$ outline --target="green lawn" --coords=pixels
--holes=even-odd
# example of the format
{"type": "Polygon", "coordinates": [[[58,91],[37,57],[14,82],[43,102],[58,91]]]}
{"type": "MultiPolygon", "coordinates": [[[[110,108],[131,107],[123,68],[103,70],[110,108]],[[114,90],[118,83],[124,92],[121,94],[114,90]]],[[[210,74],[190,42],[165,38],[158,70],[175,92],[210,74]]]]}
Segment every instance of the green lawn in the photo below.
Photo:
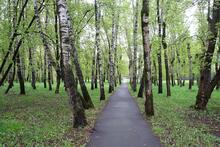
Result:
{"type": "MultiPolygon", "coordinates": [[[[100,103],[99,98],[99,88],[93,91],[89,91],[91,95],[93,101],[95,105],[95,109],[87,110],[86,113],[88,120],[89,125],[87,127],[78,129],[72,129],[72,115],[70,107],[68,101],[68,97],[62,85],[61,93],[57,95],[52,91],[48,91],[48,89],[44,89],[42,84],[37,83],[37,90],[32,90],[30,83],[26,83],[26,90],[27,94],[24,96],[19,96],[19,88],[17,83],[15,85],[8,95],[4,94],[6,87],[1,87],[0,92],[0,146],[83,146],[87,141],[97,115],[105,104],[105,102],[100,103]]],[[[107,90],[108,87],[106,83],[106,94],[108,97],[107,90]]],[[[90,89],[90,85],[88,83],[88,89],[90,89]]]]}
{"type": "MultiPolygon", "coordinates": [[[[162,142],[166,146],[178,146],[176,147],[185,146],[191,146],[195,147],[200,146],[207,147],[220,146],[220,137],[216,137],[220,135],[220,91],[215,91],[213,94],[207,107],[207,111],[196,111],[192,108],[189,107],[195,103],[195,99],[197,92],[197,86],[194,86],[190,92],[187,85],[181,88],[177,86],[171,89],[172,95],[171,97],[166,97],[165,90],[165,84],[164,87],[164,94],[161,95],[157,94],[157,87],[154,86],[153,90],[154,96],[155,116],[150,119],[152,124],[153,130],[157,136],[159,136],[162,142]]],[[[138,104],[144,116],[144,98],[136,98],[138,104]]],[[[137,93],[131,92],[133,96],[137,96],[137,93]]]]}

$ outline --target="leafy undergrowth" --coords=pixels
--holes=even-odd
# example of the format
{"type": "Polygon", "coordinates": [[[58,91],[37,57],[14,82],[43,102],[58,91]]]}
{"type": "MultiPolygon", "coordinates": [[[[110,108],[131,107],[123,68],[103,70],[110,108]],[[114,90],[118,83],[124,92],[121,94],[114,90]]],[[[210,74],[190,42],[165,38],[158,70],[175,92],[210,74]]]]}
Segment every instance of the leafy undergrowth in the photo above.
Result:
{"type": "MultiPolygon", "coordinates": [[[[197,93],[197,89],[196,85],[190,92],[187,88],[187,86],[181,88],[176,86],[171,89],[172,95],[171,97],[166,97],[165,90],[164,88],[164,94],[157,94],[157,87],[153,87],[154,95],[154,101],[155,115],[150,120],[152,124],[153,130],[156,135],[160,137],[162,143],[166,146],[218,146],[220,145],[220,91],[215,91],[212,96],[208,105],[206,111],[197,111],[190,107],[195,103],[195,98],[197,93]]],[[[136,98],[137,102],[144,116],[144,98],[136,98]]],[[[135,98],[137,95],[137,93],[131,92],[131,93],[135,98]]]]}
{"type": "MultiPolygon", "coordinates": [[[[91,131],[94,125],[95,120],[98,114],[103,107],[105,102],[100,103],[99,98],[99,88],[92,91],[89,91],[95,106],[95,109],[86,110],[87,121],[89,125],[85,128],[73,129],[72,126],[72,115],[67,94],[62,87],[59,94],[54,94],[54,91],[48,91],[48,89],[44,89],[42,84],[37,84],[37,89],[33,91],[29,83],[26,83],[26,95],[24,96],[18,95],[19,88],[17,83],[15,85],[8,95],[3,94],[6,87],[0,88],[0,146],[84,146],[88,140],[91,131]]],[[[107,89],[106,94],[107,96],[107,89]]]]}

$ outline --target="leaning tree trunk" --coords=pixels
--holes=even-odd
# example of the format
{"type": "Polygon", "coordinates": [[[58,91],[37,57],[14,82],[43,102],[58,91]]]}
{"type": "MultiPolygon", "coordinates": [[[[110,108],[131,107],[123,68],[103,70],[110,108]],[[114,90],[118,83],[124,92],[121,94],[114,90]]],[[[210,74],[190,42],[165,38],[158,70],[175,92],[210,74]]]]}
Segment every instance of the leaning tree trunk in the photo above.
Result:
{"type": "Polygon", "coordinates": [[[193,78],[192,67],[192,58],[190,49],[190,45],[188,42],[187,47],[188,54],[189,64],[189,90],[193,89],[192,88],[193,80],[192,82],[193,78]]]}
{"type": "Polygon", "coordinates": [[[132,88],[134,92],[137,90],[137,45],[138,29],[138,17],[139,11],[138,7],[139,3],[139,0],[136,0],[136,5],[134,9],[135,9],[134,12],[135,12],[134,21],[134,25],[133,40],[133,48],[134,46],[133,51],[133,77],[132,84],[132,88]]]}
{"type": "Polygon", "coordinates": [[[71,68],[70,61],[70,51],[73,50],[72,47],[70,40],[71,40],[71,37],[69,33],[69,23],[67,9],[67,5],[65,0],[57,0],[58,12],[59,20],[60,24],[60,29],[61,35],[60,33],[61,39],[61,46],[63,50],[64,71],[65,72],[64,77],[65,80],[64,81],[70,98],[70,102],[73,110],[73,117],[74,117],[73,121],[73,125],[74,127],[85,126],[87,123],[84,110],[82,104],[80,97],[77,92],[74,81],[74,76],[71,68]]]}
{"type": "Polygon", "coordinates": [[[69,34],[71,38],[70,37],[71,41],[70,39],[71,46],[72,48],[71,53],[73,57],[73,60],[75,67],[76,72],[81,89],[82,93],[82,94],[87,104],[87,108],[94,108],[94,106],[88,91],[86,86],[85,83],[83,74],[81,68],[78,58],[78,53],[77,49],[75,45],[74,39],[75,39],[73,35],[73,29],[71,25],[70,16],[67,17],[69,17],[68,21],[69,19],[68,25],[69,23],[69,34]]]}
{"type": "MultiPolygon", "coordinates": [[[[19,25],[24,12],[24,10],[27,4],[28,0],[26,0],[22,7],[22,11],[21,9],[18,19],[19,18],[17,22],[17,26],[15,27],[16,29],[13,33],[13,34],[10,40],[8,50],[5,56],[4,57],[3,61],[0,68],[0,75],[2,71],[12,49],[12,45],[14,44],[15,39],[17,35],[17,30],[19,25]]],[[[22,38],[18,39],[15,50],[14,51],[12,57],[12,59],[10,60],[14,61],[10,63],[7,67],[4,74],[1,75],[3,75],[1,79],[0,80],[0,86],[2,86],[8,74],[8,73],[10,70],[13,64],[13,62],[15,62],[16,61],[19,50],[23,42],[24,38],[25,37],[20,37],[22,38]]],[[[37,17],[33,16],[31,21],[29,22],[28,26],[24,31],[24,33],[27,33],[31,27],[33,23],[36,18],[37,17]]],[[[38,10],[41,10],[42,9],[43,3],[41,3],[41,5],[38,10]]]]}
{"type": "MultiPolygon", "coordinates": [[[[10,0],[8,1],[9,5],[9,9],[8,7],[9,12],[8,10],[9,16],[9,23],[13,25],[10,26],[10,32],[12,29],[15,30],[17,13],[16,0],[14,0],[12,1],[12,5],[13,11],[11,11],[11,7],[10,2],[11,4],[10,0]],[[11,12],[13,12],[13,17],[11,17],[11,12]]],[[[7,89],[6,89],[5,93],[6,95],[9,91],[14,85],[14,81],[16,69],[16,63],[14,60],[13,64],[14,68],[13,66],[13,71],[12,69],[10,70],[8,78],[9,78],[8,80],[8,84],[9,84],[7,89]]],[[[9,34],[10,37],[12,34],[9,34]]],[[[14,46],[15,48],[17,47],[15,46],[14,46]]]]}
{"type": "Polygon", "coordinates": [[[143,39],[144,57],[144,65],[145,71],[144,69],[145,81],[144,79],[145,87],[145,99],[146,97],[145,104],[145,110],[146,116],[152,116],[154,115],[153,100],[152,86],[151,75],[151,51],[150,47],[149,30],[149,0],[143,0],[143,7],[141,12],[142,24],[142,31],[143,39]]]}
{"type": "MultiPolygon", "coordinates": [[[[42,28],[39,16],[39,9],[37,5],[37,0],[34,0],[34,8],[35,14],[34,12],[35,16],[34,19],[36,19],[37,27],[40,34],[41,40],[42,40],[45,52],[44,56],[44,60],[45,60],[47,56],[47,60],[50,61],[51,66],[53,66],[56,71],[56,74],[61,74],[60,69],[60,68],[56,62],[53,56],[49,45],[47,39],[44,34],[42,30],[42,28]]],[[[45,67],[43,68],[46,68],[46,61],[44,61],[45,67]]],[[[46,77],[44,74],[44,79],[46,77]]],[[[43,73],[45,74],[46,72],[43,73]]]]}
{"type": "Polygon", "coordinates": [[[159,79],[158,84],[158,93],[161,94],[163,93],[163,89],[162,78],[162,58],[161,60],[162,56],[162,52],[161,41],[162,34],[161,36],[161,21],[160,6],[160,0],[157,0],[157,13],[158,29],[158,36],[160,41],[159,42],[159,50],[157,55],[158,57],[158,81],[159,79]]]}
{"type": "Polygon", "coordinates": [[[10,76],[12,77],[9,77],[9,82],[8,80],[9,84],[8,87],[5,92],[6,95],[13,86],[14,86],[13,82],[15,78],[16,68],[16,62],[14,62],[13,64],[14,68],[13,66],[13,72],[10,76]]]}
{"type": "MultiPolygon", "coordinates": [[[[15,26],[11,36],[10,39],[8,48],[7,52],[4,57],[2,61],[2,63],[0,67],[0,74],[2,74],[3,69],[5,65],[8,60],[8,58],[10,54],[13,49],[13,45],[15,42],[16,38],[18,34],[19,25],[20,25],[22,18],[22,17],[24,14],[25,8],[27,7],[28,1],[29,0],[26,0],[24,1],[19,14],[17,18],[20,18],[17,21],[16,26],[15,26]]],[[[17,51],[15,50],[13,57],[14,57],[13,59],[14,61],[17,55],[17,51]]],[[[4,78],[4,77],[3,77],[0,82],[0,87],[5,79],[4,78]]],[[[11,69],[13,63],[8,66],[11,66],[7,68],[10,70],[10,67],[11,69]]],[[[6,77],[8,73],[6,70],[6,73],[2,76],[6,75],[6,77]]],[[[33,24],[31,23],[29,26],[31,26],[33,24]]],[[[28,27],[28,28],[29,29],[31,27],[28,27]]],[[[27,32],[27,29],[26,30],[27,32]]]]}
{"type": "MultiPolygon", "coordinates": [[[[213,5],[213,9],[212,18],[210,18],[208,19],[209,29],[210,34],[208,38],[207,39],[207,50],[204,59],[204,64],[201,69],[200,82],[198,93],[196,98],[196,102],[195,107],[197,109],[202,110],[206,109],[206,106],[208,102],[211,95],[212,91],[210,92],[211,89],[210,86],[211,85],[210,78],[211,65],[213,57],[213,54],[215,50],[215,46],[218,32],[217,24],[219,23],[220,19],[220,1],[216,0],[214,0],[213,5]]],[[[215,84],[214,86],[216,86],[215,84]]],[[[216,83],[217,85],[217,82],[216,83]]]]}
{"type": "Polygon", "coordinates": [[[102,52],[100,46],[100,22],[101,16],[100,5],[98,0],[95,0],[95,18],[96,34],[96,43],[95,41],[97,52],[97,57],[98,71],[99,79],[100,95],[100,100],[105,100],[105,95],[104,86],[103,77],[102,60],[102,52]]]}

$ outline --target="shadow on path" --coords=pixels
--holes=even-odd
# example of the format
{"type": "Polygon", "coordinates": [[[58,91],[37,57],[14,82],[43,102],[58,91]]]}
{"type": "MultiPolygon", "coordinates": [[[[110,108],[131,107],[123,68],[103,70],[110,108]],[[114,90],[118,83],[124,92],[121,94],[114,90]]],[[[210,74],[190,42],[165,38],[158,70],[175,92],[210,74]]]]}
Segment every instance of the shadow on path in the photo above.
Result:
{"type": "Polygon", "coordinates": [[[137,106],[129,92],[126,84],[122,84],[120,88],[111,96],[109,102],[101,114],[97,121],[95,126],[95,130],[91,136],[90,141],[87,145],[87,147],[159,147],[161,146],[159,138],[153,135],[150,125],[144,120],[137,106]]]}

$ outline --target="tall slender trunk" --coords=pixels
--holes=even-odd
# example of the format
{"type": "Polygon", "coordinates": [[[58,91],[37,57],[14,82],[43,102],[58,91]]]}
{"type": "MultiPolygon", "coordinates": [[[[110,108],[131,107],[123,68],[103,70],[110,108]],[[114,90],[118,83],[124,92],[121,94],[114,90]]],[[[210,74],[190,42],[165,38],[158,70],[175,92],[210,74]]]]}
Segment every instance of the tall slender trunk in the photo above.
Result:
{"type": "Polygon", "coordinates": [[[165,40],[166,36],[166,24],[164,20],[163,21],[163,26],[162,24],[163,28],[162,41],[162,43],[164,51],[165,66],[166,76],[166,82],[167,96],[171,96],[170,83],[169,67],[168,59],[167,50],[167,45],[165,40]]]}
{"type": "Polygon", "coordinates": [[[145,72],[144,69],[142,75],[141,79],[140,86],[138,94],[138,97],[142,98],[143,96],[144,90],[145,78],[145,74],[144,76],[145,72]]]}
{"type": "Polygon", "coordinates": [[[21,95],[25,95],[26,92],[25,91],[24,78],[22,72],[22,64],[20,56],[20,55],[18,52],[17,59],[17,74],[19,82],[20,88],[20,93],[21,95]]]}
{"type": "Polygon", "coordinates": [[[179,50],[180,49],[176,48],[177,62],[178,62],[177,67],[177,80],[178,86],[182,86],[182,79],[181,68],[181,64],[182,66],[179,52],[179,50]]]}
{"type": "Polygon", "coordinates": [[[80,97],[77,92],[74,81],[74,76],[71,68],[70,61],[70,50],[73,50],[72,47],[70,40],[71,40],[71,36],[69,34],[69,22],[68,18],[67,5],[65,0],[57,0],[58,15],[59,17],[61,37],[61,46],[63,50],[63,58],[64,64],[65,80],[64,80],[70,99],[70,103],[72,107],[73,113],[73,127],[85,126],[87,123],[84,110],[82,104],[80,97]]]}
{"type": "MultiPolygon", "coordinates": [[[[212,85],[212,82],[210,82],[210,77],[212,58],[213,60],[213,54],[215,50],[215,47],[218,31],[217,25],[220,21],[220,1],[216,0],[214,0],[213,5],[213,9],[212,18],[210,18],[208,17],[209,30],[210,34],[207,39],[207,48],[204,59],[204,64],[201,69],[200,82],[198,93],[196,99],[195,109],[206,109],[206,106],[208,102],[212,92],[210,87],[212,86],[216,86],[217,85],[212,85]]],[[[217,77],[218,73],[218,71],[216,75],[217,77]]],[[[216,83],[213,84],[217,84],[217,81],[216,83]]]]}
{"type": "Polygon", "coordinates": [[[171,71],[171,80],[172,86],[175,86],[175,80],[174,76],[175,74],[174,69],[175,55],[175,51],[172,47],[171,56],[171,69],[170,67],[171,71]]]}
{"type": "MultiPolygon", "coordinates": [[[[115,9],[113,6],[112,10],[113,8],[112,13],[112,35],[111,48],[109,52],[109,68],[110,72],[109,70],[110,74],[109,89],[109,93],[112,93],[114,90],[114,81],[115,83],[114,78],[114,62],[113,57],[115,49],[116,32],[116,24],[115,13],[115,9]]],[[[113,0],[113,5],[114,7],[116,3],[115,0],[113,0]]]]}
{"type": "Polygon", "coordinates": [[[102,60],[102,52],[100,46],[100,26],[101,14],[100,5],[98,0],[95,0],[95,18],[96,34],[96,40],[95,44],[96,42],[97,56],[97,60],[98,68],[99,80],[100,96],[100,100],[105,100],[105,95],[104,86],[103,77],[102,60]]]}
{"type": "Polygon", "coordinates": [[[54,0],[54,28],[55,32],[56,44],[56,61],[58,65],[59,70],[55,72],[59,73],[60,74],[56,74],[56,88],[55,93],[57,94],[59,93],[60,85],[61,78],[60,65],[59,63],[60,59],[60,52],[59,47],[60,49],[59,41],[59,37],[58,32],[59,32],[58,28],[58,24],[57,9],[56,0],[54,0]]]}
{"type": "Polygon", "coordinates": [[[119,74],[117,68],[118,70],[118,37],[119,23],[120,13],[118,9],[118,8],[117,6],[117,11],[116,11],[117,13],[116,20],[115,24],[116,22],[115,29],[115,42],[114,57],[114,84],[116,88],[117,86],[117,81],[119,74]]]}
{"type": "Polygon", "coordinates": [[[97,60],[97,56],[96,54],[95,61],[95,76],[94,81],[95,89],[99,88],[98,87],[98,67],[97,60]]]}
{"type": "MultiPolygon", "coordinates": [[[[47,66],[48,71],[47,69],[48,73],[48,79],[47,77],[48,81],[49,91],[52,91],[52,78],[51,80],[52,72],[52,65],[50,59],[51,58],[47,58],[48,65],[47,63],[48,67],[47,66]]],[[[48,19],[49,11],[47,7],[46,6],[46,10],[45,25],[45,31],[47,34],[48,30],[48,19]]],[[[47,45],[45,45],[45,52],[49,50],[49,47],[47,43],[48,42],[45,42],[47,45]]]]}
{"type": "Polygon", "coordinates": [[[130,84],[132,87],[132,78],[133,80],[132,75],[132,59],[133,59],[131,46],[129,34],[127,27],[125,30],[126,30],[126,38],[128,46],[127,53],[129,60],[129,64],[128,62],[129,66],[129,72],[130,84]]]}
{"type": "Polygon", "coordinates": [[[95,77],[96,63],[96,45],[94,48],[92,62],[92,70],[91,83],[91,90],[94,90],[95,82],[95,77]]]}
{"type": "Polygon", "coordinates": [[[36,63],[35,54],[35,48],[33,48],[29,47],[29,62],[31,70],[31,85],[33,89],[36,89],[36,75],[35,72],[36,74],[35,70],[34,63],[36,63]]]}
{"type": "Polygon", "coordinates": [[[158,29],[158,36],[160,41],[159,42],[159,47],[157,57],[158,55],[158,81],[159,79],[158,84],[158,93],[161,94],[163,93],[163,85],[162,81],[163,83],[162,78],[163,78],[162,75],[163,77],[162,72],[162,58],[161,60],[162,56],[162,52],[161,41],[161,35],[162,37],[161,32],[161,21],[160,6],[160,0],[157,0],[157,13],[158,29]]]}
{"type": "Polygon", "coordinates": [[[134,20],[134,28],[133,32],[134,30],[133,35],[133,75],[132,88],[134,92],[137,90],[137,45],[138,29],[138,21],[139,7],[138,9],[139,5],[138,7],[139,3],[139,0],[136,0],[136,4],[134,12],[135,12],[134,15],[135,13],[134,20]]]}
{"type": "Polygon", "coordinates": [[[157,69],[156,62],[157,61],[153,60],[154,73],[153,78],[153,82],[155,86],[158,84],[158,80],[157,76],[158,74],[157,73],[157,69]]]}
{"type": "MultiPolygon", "coordinates": [[[[218,49],[217,53],[216,66],[216,74],[217,72],[220,67],[220,38],[219,36],[218,43],[218,49]]],[[[216,86],[216,89],[219,90],[220,88],[220,82],[219,80],[216,86]]],[[[220,35],[220,31],[219,29],[219,33],[220,35]]]]}
{"type": "Polygon", "coordinates": [[[144,69],[145,81],[145,92],[144,90],[145,96],[145,110],[146,116],[152,116],[154,115],[153,98],[152,86],[151,75],[151,50],[150,46],[149,31],[149,0],[143,0],[143,7],[141,12],[142,20],[142,31],[143,39],[144,57],[144,65],[145,71],[144,69]]]}
{"type": "Polygon", "coordinates": [[[192,87],[192,85],[193,81],[192,83],[193,78],[192,67],[192,58],[190,49],[190,45],[188,42],[187,47],[188,54],[189,64],[189,88],[191,91],[192,87]]]}

